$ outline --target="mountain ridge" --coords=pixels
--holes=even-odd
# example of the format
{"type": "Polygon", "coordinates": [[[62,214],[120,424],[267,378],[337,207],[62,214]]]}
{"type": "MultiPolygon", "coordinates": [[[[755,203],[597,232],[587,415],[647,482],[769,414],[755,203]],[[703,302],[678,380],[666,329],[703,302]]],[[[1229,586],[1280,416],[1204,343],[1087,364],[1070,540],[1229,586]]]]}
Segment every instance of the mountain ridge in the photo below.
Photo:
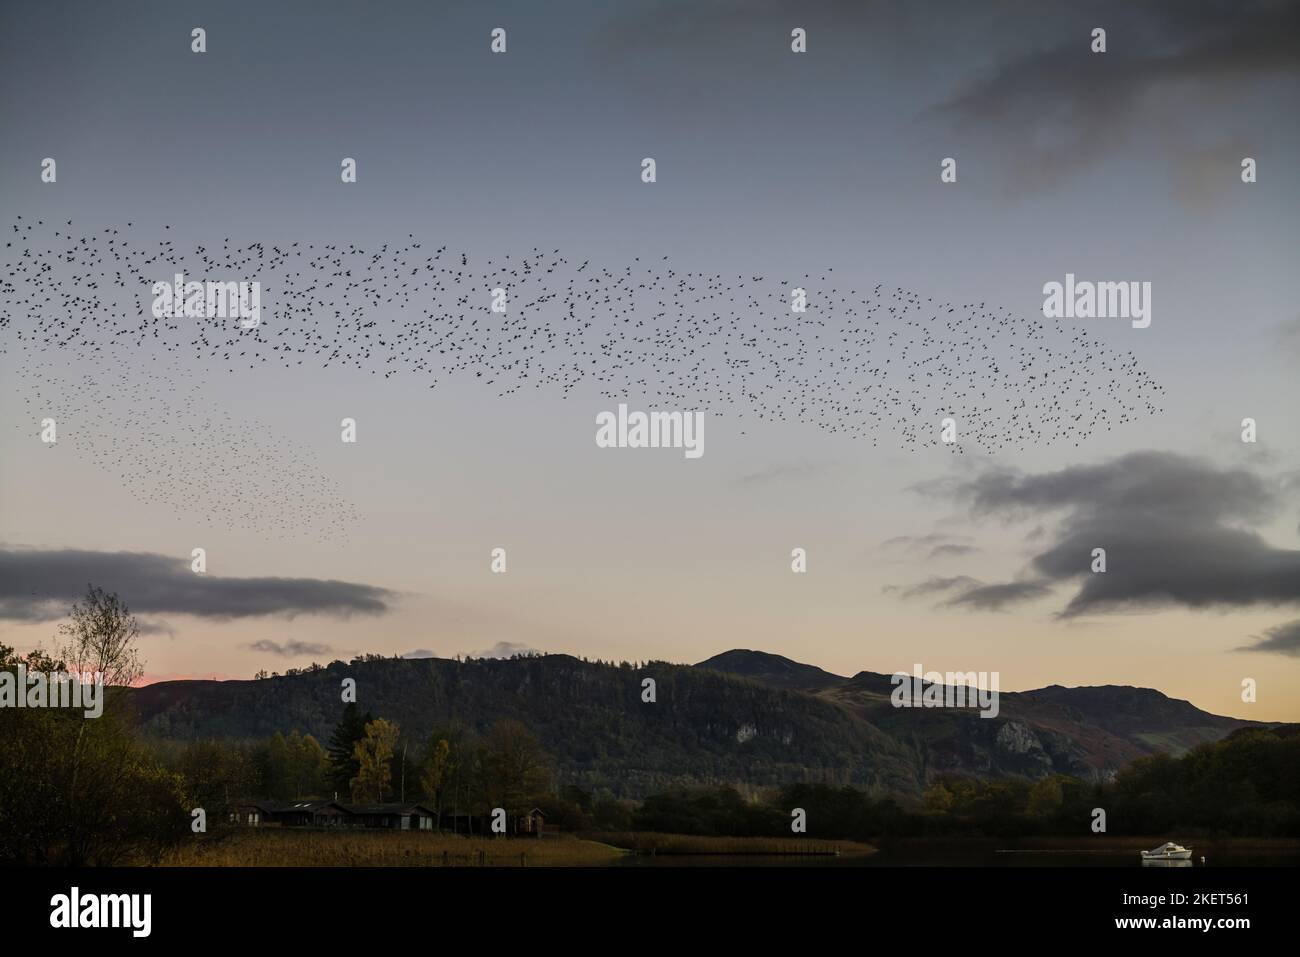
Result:
{"type": "Polygon", "coordinates": [[[983,718],[970,708],[892,708],[889,677],[865,671],[848,678],[771,653],[735,648],[692,665],[653,661],[640,666],[587,661],[567,655],[528,655],[505,659],[377,659],[336,662],[290,675],[243,681],[169,681],[132,689],[131,699],[149,736],[182,740],[205,738],[250,739],[298,730],[326,740],[341,712],[341,681],[354,678],[359,706],[398,723],[411,742],[419,745],[432,729],[457,722],[479,733],[501,718],[520,720],[534,731],[552,758],[558,779],[632,798],[680,786],[725,783],[755,789],[805,781],[858,786],[874,792],[916,795],[940,774],[1038,778],[1055,773],[1102,781],[1136,758],[1160,752],[1178,753],[1257,723],[1210,714],[1155,690],[1106,685],[1073,689],[1057,685],[1026,692],[1002,692],[997,718],[983,718]],[[645,678],[654,678],[655,701],[644,701],[645,678]]]}

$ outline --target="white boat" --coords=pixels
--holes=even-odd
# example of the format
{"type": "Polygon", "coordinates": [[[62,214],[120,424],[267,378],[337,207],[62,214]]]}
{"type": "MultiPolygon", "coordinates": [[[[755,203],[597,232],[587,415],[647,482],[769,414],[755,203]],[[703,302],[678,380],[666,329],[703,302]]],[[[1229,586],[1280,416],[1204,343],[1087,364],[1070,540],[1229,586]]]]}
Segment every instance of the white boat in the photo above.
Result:
{"type": "Polygon", "coordinates": [[[1193,852],[1191,848],[1184,847],[1174,842],[1168,842],[1153,850],[1140,852],[1143,860],[1189,860],[1193,852]]]}

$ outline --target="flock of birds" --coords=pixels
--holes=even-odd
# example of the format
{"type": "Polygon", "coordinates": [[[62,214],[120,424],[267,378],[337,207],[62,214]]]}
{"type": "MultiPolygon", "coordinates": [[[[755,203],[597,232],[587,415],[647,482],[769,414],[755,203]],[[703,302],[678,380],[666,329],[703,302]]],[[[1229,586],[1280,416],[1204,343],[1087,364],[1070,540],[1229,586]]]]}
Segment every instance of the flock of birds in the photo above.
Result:
{"type": "MultiPolygon", "coordinates": [[[[814,427],[875,445],[888,439],[914,449],[940,445],[941,419],[954,418],[959,438],[949,449],[1013,450],[1085,439],[1156,411],[1163,392],[1132,356],[1106,347],[1080,323],[1013,316],[986,303],[948,304],[900,289],[838,290],[827,275],[773,278],[677,269],[666,257],[616,267],[537,248],[522,256],[476,259],[443,246],[429,250],[413,237],[372,249],[337,243],[219,243],[182,249],[166,235],[147,237],[131,224],[85,232],[68,223],[19,219],[7,230],[0,290],[0,347],[15,357],[33,421],[62,415],[98,466],[118,474],[143,496],[191,513],[199,505],[221,524],[290,533],[309,524],[327,538],[344,533],[355,517],[309,448],[277,440],[229,415],[208,411],[200,390],[204,375],[342,366],[380,377],[416,375],[433,387],[450,377],[466,376],[501,397],[529,388],[568,394],[580,387],[639,408],[680,409],[814,427]],[[239,319],[154,316],[152,287],[180,271],[191,281],[259,281],[261,288],[261,323],[246,329],[239,319]],[[274,505],[232,493],[232,485],[277,489],[274,505]],[[791,293],[806,290],[807,311],[793,313],[791,293]],[[492,311],[496,289],[505,289],[505,312],[492,311]]],[[[268,390],[287,386],[281,374],[268,390]]]]}

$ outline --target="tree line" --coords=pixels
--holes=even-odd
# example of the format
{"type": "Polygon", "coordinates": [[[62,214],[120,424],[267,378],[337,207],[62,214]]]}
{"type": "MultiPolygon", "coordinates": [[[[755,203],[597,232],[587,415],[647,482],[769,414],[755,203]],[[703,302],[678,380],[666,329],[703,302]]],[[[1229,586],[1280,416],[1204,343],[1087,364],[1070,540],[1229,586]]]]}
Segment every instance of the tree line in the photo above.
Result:
{"type": "Polygon", "coordinates": [[[1035,780],[1016,778],[988,780],[948,775],[933,780],[918,802],[902,802],[890,795],[873,795],[859,788],[815,783],[789,785],[749,801],[733,787],[678,790],[648,797],[632,814],[632,829],[713,836],[790,835],[792,809],[805,809],[808,837],[870,841],[911,837],[1082,837],[1092,834],[1098,808],[1104,812],[1105,834],[1147,836],[1173,833],[1214,837],[1300,837],[1300,726],[1289,726],[1239,729],[1221,741],[1201,745],[1179,758],[1164,753],[1133,761],[1108,782],[1088,782],[1058,774],[1035,780]]]}
{"type": "Polygon", "coordinates": [[[162,764],[182,777],[188,795],[207,811],[210,820],[225,822],[241,800],[292,801],[330,799],[352,804],[422,803],[435,813],[439,830],[446,815],[450,829],[457,820],[474,818],[474,827],[496,807],[504,808],[510,818],[553,801],[551,763],[537,738],[520,721],[500,720],[481,735],[461,726],[438,727],[418,741],[407,741],[399,725],[350,703],[345,706],[325,749],[310,735],[292,731],[287,737],[278,732],[264,741],[237,742],[209,740],[186,743],[158,742],[154,749],[162,764]]]}

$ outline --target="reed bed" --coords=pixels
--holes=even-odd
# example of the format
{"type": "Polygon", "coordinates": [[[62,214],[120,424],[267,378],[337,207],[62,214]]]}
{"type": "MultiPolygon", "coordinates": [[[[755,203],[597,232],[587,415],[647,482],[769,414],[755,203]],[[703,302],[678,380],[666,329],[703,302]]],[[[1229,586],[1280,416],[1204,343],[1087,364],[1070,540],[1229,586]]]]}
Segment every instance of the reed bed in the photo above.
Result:
{"type": "Polygon", "coordinates": [[[875,848],[869,845],[850,841],[810,839],[793,837],[725,837],[699,836],[650,832],[600,832],[583,835],[589,839],[633,851],[639,854],[689,855],[831,856],[867,855],[875,852],[875,848]]]}
{"type": "Polygon", "coordinates": [[[566,835],[538,839],[469,837],[416,831],[397,832],[334,830],[330,831],[266,827],[202,836],[163,856],[162,866],[191,867],[287,866],[291,867],[372,866],[422,867],[545,866],[588,866],[610,864],[627,852],[611,846],[566,835]]]}

